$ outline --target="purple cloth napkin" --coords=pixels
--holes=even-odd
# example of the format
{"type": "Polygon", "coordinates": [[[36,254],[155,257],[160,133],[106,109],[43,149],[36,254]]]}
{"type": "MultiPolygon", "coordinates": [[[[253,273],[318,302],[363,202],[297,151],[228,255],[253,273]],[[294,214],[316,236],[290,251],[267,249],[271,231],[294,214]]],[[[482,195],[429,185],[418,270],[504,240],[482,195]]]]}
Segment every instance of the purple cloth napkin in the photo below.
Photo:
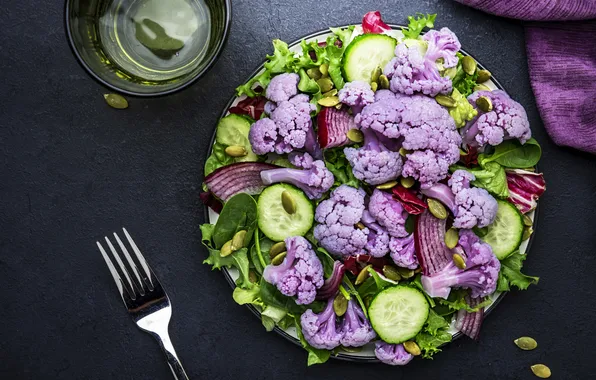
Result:
{"type": "Polygon", "coordinates": [[[596,0],[456,0],[459,2],[495,15],[529,21],[541,21],[525,23],[528,62],[531,82],[536,99],[539,111],[549,134],[556,144],[575,148],[596,154],[596,0]]]}

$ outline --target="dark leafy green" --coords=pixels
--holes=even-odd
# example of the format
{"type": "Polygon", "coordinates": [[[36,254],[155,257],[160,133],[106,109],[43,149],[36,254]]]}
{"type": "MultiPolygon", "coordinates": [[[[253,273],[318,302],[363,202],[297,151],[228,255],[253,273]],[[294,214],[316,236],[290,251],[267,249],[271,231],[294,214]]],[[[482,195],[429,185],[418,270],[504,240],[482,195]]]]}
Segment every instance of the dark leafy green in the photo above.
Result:
{"type": "Polygon", "coordinates": [[[303,347],[308,353],[308,358],[307,362],[308,366],[325,363],[329,358],[331,354],[331,351],[323,349],[318,349],[311,346],[305,339],[301,329],[300,320],[300,316],[296,314],[295,319],[295,325],[297,334],[301,343],[303,347]]]}
{"type": "Polygon", "coordinates": [[[533,138],[532,138],[522,145],[517,139],[513,140],[506,140],[495,148],[493,154],[485,155],[484,162],[495,162],[505,167],[512,168],[527,168],[534,167],[540,159],[541,155],[541,148],[538,142],[533,138]]]}
{"type": "Polygon", "coordinates": [[[215,248],[219,249],[228,241],[232,239],[236,232],[243,230],[247,231],[244,246],[248,246],[253,236],[254,231],[257,226],[257,210],[256,203],[253,197],[245,193],[239,193],[230,198],[225,204],[214,228],[212,239],[215,245],[215,248]]]}
{"type": "Polygon", "coordinates": [[[330,277],[333,271],[333,267],[335,262],[335,260],[324,248],[320,247],[319,246],[316,250],[316,252],[317,256],[321,262],[323,266],[324,272],[324,274],[326,278],[330,277]]]}
{"type": "Polygon", "coordinates": [[[524,261],[528,255],[515,253],[501,261],[501,269],[499,275],[497,286],[497,291],[509,291],[512,285],[513,286],[521,290],[526,290],[530,285],[539,283],[539,277],[524,275],[521,271],[524,261]]]}
{"type": "Polygon", "coordinates": [[[217,169],[224,166],[229,165],[235,161],[231,156],[226,155],[224,151],[226,146],[216,142],[213,147],[212,153],[207,159],[205,163],[204,172],[205,177],[217,169]]]}
{"type": "Polygon", "coordinates": [[[415,340],[422,352],[422,357],[424,358],[431,359],[434,354],[441,351],[439,347],[444,344],[449,342],[452,340],[452,336],[448,331],[449,324],[446,319],[439,315],[431,309],[428,317],[422,331],[416,336],[415,340]]]}
{"type": "Polygon", "coordinates": [[[289,313],[296,315],[300,315],[308,309],[312,309],[315,314],[323,310],[325,306],[323,302],[316,301],[308,305],[297,305],[294,298],[283,295],[275,286],[261,279],[260,286],[260,298],[264,304],[285,310],[289,313]]]}

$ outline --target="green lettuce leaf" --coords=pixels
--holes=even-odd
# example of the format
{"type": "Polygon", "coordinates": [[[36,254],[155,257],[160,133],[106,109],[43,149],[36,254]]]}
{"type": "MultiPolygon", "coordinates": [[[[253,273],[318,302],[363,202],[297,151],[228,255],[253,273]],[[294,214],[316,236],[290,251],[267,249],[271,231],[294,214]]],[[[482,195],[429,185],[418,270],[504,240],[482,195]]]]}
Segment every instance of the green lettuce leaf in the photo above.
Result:
{"type": "Polygon", "coordinates": [[[310,94],[314,94],[320,92],[320,88],[316,81],[309,77],[303,68],[298,71],[300,79],[298,84],[298,88],[301,92],[310,94]]]}
{"type": "Polygon", "coordinates": [[[497,290],[502,291],[508,291],[513,286],[521,290],[526,290],[530,285],[539,283],[539,277],[524,275],[521,271],[523,263],[527,256],[524,254],[515,253],[501,261],[501,268],[497,285],[497,290]]]}
{"type": "Polygon", "coordinates": [[[360,187],[360,182],[353,174],[352,169],[343,151],[343,147],[324,150],[324,158],[327,169],[333,173],[335,180],[334,187],[339,186],[342,184],[346,184],[353,187],[358,188],[360,187]]]}
{"type": "Polygon", "coordinates": [[[469,75],[464,72],[461,60],[464,56],[458,52],[457,55],[459,59],[458,64],[456,68],[456,72],[452,80],[453,88],[458,90],[461,95],[467,98],[471,94],[474,92],[474,87],[476,87],[477,83],[478,72],[474,73],[474,75],[469,75]]]}
{"type": "Polygon", "coordinates": [[[426,359],[432,359],[433,355],[441,351],[442,350],[438,348],[442,345],[448,343],[452,340],[452,335],[445,330],[439,330],[435,335],[425,332],[421,332],[416,336],[415,340],[422,352],[422,357],[426,359]]]}
{"type": "Polygon", "coordinates": [[[432,335],[436,335],[441,329],[446,329],[449,327],[449,323],[441,316],[431,309],[430,310],[429,316],[426,322],[425,330],[432,335]]]}
{"type": "Polygon", "coordinates": [[[403,34],[406,39],[417,39],[421,33],[424,28],[433,28],[437,14],[427,14],[417,13],[416,17],[412,16],[408,16],[408,29],[402,29],[403,34]]]}
{"type": "Polygon", "coordinates": [[[495,162],[488,161],[483,154],[479,154],[478,159],[480,167],[469,168],[459,165],[453,165],[449,168],[452,173],[456,170],[464,170],[473,174],[476,178],[471,184],[477,187],[484,188],[492,194],[500,198],[506,198],[509,194],[505,169],[499,164],[495,162]]]}
{"type": "Polygon", "coordinates": [[[307,362],[308,366],[325,363],[329,359],[331,352],[328,350],[322,349],[318,349],[311,346],[305,339],[301,329],[300,321],[300,317],[298,314],[295,318],[295,326],[297,334],[301,343],[303,347],[308,353],[308,358],[307,362]]]}
{"type": "Polygon", "coordinates": [[[487,306],[491,303],[490,299],[487,299],[475,307],[470,307],[465,300],[465,298],[469,292],[464,289],[453,289],[450,293],[447,299],[437,298],[439,304],[447,307],[451,310],[456,311],[463,309],[469,312],[475,312],[486,306],[487,306]]]}

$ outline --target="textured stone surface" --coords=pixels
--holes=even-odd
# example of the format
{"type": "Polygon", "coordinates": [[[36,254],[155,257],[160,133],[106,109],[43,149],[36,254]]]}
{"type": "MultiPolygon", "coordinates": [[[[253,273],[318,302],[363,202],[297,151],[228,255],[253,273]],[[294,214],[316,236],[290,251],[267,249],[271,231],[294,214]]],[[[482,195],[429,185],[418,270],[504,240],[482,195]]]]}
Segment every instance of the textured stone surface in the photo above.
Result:
{"type": "Polygon", "coordinates": [[[188,90],[165,98],[148,100],[130,99],[130,109],[121,112],[107,107],[101,94],[107,91],[89,78],[70,53],[63,30],[63,2],[20,1],[0,4],[1,83],[0,100],[0,306],[0,378],[10,379],[169,379],[169,370],[153,338],[135,328],[125,312],[114,285],[95,246],[95,240],[126,225],[165,284],[175,308],[170,333],[191,379],[265,378],[300,379],[346,378],[391,379],[443,378],[533,379],[529,366],[540,361],[550,366],[557,379],[587,379],[596,372],[596,362],[588,358],[594,347],[596,218],[596,158],[554,146],[542,129],[528,81],[523,31],[518,23],[489,16],[447,0],[334,2],[277,0],[262,2],[235,1],[230,40],[215,68],[188,90]],[[540,284],[527,292],[512,292],[486,320],[478,343],[463,339],[454,342],[432,361],[415,360],[404,368],[330,361],[327,365],[307,369],[305,352],[264,328],[248,309],[235,305],[228,284],[221,275],[200,264],[206,253],[201,246],[198,226],[203,220],[203,210],[198,199],[206,150],[218,116],[237,84],[241,83],[270,50],[271,38],[290,40],[331,25],[357,23],[367,10],[381,9],[387,22],[399,23],[415,11],[440,13],[438,26],[448,26],[458,34],[465,49],[486,65],[528,112],[534,134],[545,150],[541,165],[549,187],[541,203],[539,229],[525,271],[541,276],[540,284]],[[539,349],[520,353],[511,340],[526,334],[538,339],[539,349]]]}

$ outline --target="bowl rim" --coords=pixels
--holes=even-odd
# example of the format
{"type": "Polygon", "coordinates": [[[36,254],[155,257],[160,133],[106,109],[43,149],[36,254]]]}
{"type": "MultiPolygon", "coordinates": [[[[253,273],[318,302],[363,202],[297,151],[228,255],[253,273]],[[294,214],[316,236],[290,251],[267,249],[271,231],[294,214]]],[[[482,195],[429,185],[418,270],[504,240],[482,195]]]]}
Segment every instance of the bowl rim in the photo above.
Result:
{"type": "Polygon", "coordinates": [[[163,91],[151,93],[144,93],[133,91],[123,89],[108,82],[95,73],[82,57],[74,42],[69,15],[71,8],[71,3],[76,0],[65,0],[64,15],[64,25],[69,47],[81,67],[97,82],[103,86],[122,94],[135,97],[146,98],[159,97],[175,93],[184,89],[193,84],[207,72],[209,71],[218,59],[227,42],[230,31],[232,15],[232,0],[224,0],[224,26],[222,38],[219,39],[215,50],[202,70],[201,70],[189,80],[176,87],[163,91]]]}

